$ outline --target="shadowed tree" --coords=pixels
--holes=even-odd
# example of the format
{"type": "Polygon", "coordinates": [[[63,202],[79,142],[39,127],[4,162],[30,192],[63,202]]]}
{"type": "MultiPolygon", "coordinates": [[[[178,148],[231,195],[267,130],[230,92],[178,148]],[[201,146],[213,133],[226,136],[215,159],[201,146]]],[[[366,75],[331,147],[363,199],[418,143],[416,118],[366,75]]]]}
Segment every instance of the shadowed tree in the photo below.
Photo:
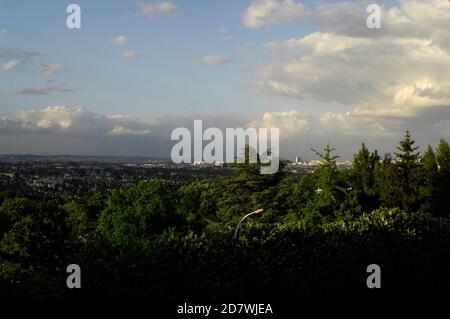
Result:
{"type": "Polygon", "coordinates": [[[430,213],[434,212],[435,206],[436,195],[438,178],[438,169],[437,160],[434,152],[432,147],[429,144],[421,160],[419,192],[420,196],[421,208],[422,211],[430,212],[430,213]]]}
{"type": "Polygon", "coordinates": [[[436,160],[438,167],[438,172],[437,183],[435,213],[441,216],[449,216],[450,214],[450,153],[450,147],[447,141],[443,139],[441,139],[437,149],[436,156],[436,160]]]}
{"type": "Polygon", "coordinates": [[[379,206],[379,194],[376,177],[380,168],[379,160],[380,159],[376,151],[372,153],[367,148],[364,143],[363,143],[359,152],[354,156],[353,165],[351,173],[352,181],[352,185],[355,191],[358,195],[358,200],[365,210],[370,210],[379,206]]]}
{"type": "Polygon", "coordinates": [[[401,206],[406,209],[414,209],[418,201],[417,172],[419,156],[419,152],[416,152],[419,147],[414,147],[415,141],[413,141],[409,132],[407,130],[405,136],[397,148],[399,152],[395,152],[396,158],[396,171],[398,186],[398,194],[401,206]]]}
{"type": "Polygon", "coordinates": [[[390,156],[385,156],[382,162],[381,162],[377,177],[377,184],[380,194],[380,201],[382,206],[389,207],[396,207],[398,200],[397,195],[397,183],[394,164],[390,156]]]}

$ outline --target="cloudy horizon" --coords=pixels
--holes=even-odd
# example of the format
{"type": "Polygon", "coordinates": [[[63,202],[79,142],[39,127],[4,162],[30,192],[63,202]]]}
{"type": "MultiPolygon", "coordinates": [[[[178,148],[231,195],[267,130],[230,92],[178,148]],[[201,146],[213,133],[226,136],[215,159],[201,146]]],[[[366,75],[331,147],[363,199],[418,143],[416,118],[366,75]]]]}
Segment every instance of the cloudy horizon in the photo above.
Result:
{"type": "Polygon", "coordinates": [[[428,144],[437,145],[439,138],[450,139],[450,3],[446,0],[328,1],[273,0],[227,1],[213,4],[209,1],[116,1],[108,5],[76,0],[81,8],[82,29],[67,30],[65,5],[53,0],[28,3],[23,11],[24,1],[0,1],[0,56],[0,154],[31,154],[116,155],[170,157],[170,132],[177,127],[191,127],[195,119],[204,120],[204,127],[280,127],[280,155],[292,161],[296,155],[306,159],[316,158],[309,148],[322,148],[328,141],[343,159],[350,159],[363,142],[381,154],[393,152],[407,129],[423,150],[428,144]],[[366,25],[368,3],[377,3],[382,7],[382,29],[369,29],[366,25]]]}

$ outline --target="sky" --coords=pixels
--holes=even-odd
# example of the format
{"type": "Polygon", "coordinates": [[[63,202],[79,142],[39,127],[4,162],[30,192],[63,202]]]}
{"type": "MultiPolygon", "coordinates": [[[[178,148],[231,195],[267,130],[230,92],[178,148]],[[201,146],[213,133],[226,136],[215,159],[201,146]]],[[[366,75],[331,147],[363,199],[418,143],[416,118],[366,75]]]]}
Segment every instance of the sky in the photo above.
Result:
{"type": "Polygon", "coordinates": [[[436,144],[440,138],[450,139],[450,5],[447,0],[321,1],[277,0],[237,0],[217,1],[203,0],[143,1],[123,0],[108,1],[0,0],[0,153],[111,155],[139,155],[169,157],[171,147],[170,132],[177,127],[192,127],[193,119],[203,119],[206,127],[279,127],[281,140],[280,151],[283,157],[292,159],[297,155],[307,160],[315,157],[310,148],[320,148],[329,141],[343,159],[350,159],[362,142],[381,153],[392,152],[407,129],[420,145],[436,144]],[[373,2],[381,6],[381,29],[369,29],[366,24],[367,6],[373,2]],[[81,29],[68,29],[66,6],[75,2],[81,9],[81,29]]]}

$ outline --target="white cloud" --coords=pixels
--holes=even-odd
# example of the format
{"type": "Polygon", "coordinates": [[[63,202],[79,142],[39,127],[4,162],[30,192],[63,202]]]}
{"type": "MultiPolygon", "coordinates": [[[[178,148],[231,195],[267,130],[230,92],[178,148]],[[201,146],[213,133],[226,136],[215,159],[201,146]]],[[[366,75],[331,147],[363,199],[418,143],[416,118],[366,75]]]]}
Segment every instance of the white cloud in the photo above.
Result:
{"type": "Polygon", "coordinates": [[[132,50],[127,50],[129,51],[125,51],[122,53],[122,57],[125,59],[129,60],[133,60],[139,58],[140,56],[137,52],[132,50]]]}
{"type": "Polygon", "coordinates": [[[148,16],[146,17],[155,16],[174,16],[179,15],[182,13],[180,9],[173,2],[169,1],[163,1],[165,2],[153,3],[144,3],[140,2],[138,3],[139,11],[131,15],[134,16],[148,16]]]}
{"type": "Polygon", "coordinates": [[[251,28],[258,28],[271,25],[287,24],[289,23],[298,22],[304,19],[308,14],[308,12],[304,5],[293,0],[286,0],[282,1],[274,0],[253,0],[253,1],[243,14],[242,21],[245,26],[251,28]]]}
{"type": "Polygon", "coordinates": [[[148,129],[144,130],[133,130],[129,128],[122,126],[116,125],[111,131],[107,133],[107,135],[114,136],[126,136],[141,135],[145,135],[150,133],[150,131],[148,129]]]}
{"type": "Polygon", "coordinates": [[[5,28],[0,28],[0,36],[6,34],[7,33],[7,29],[5,28]]]}
{"type": "Polygon", "coordinates": [[[324,26],[327,31],[343,35],[372,38],[383,37],[412,38],[433,39],[433,44],[450,50],[450,30],[448,26],[450,22],[450,6],[447,1],[437,0],[398,0],[394,6],[388,6],[393,1],[383,0],[379,2],[382,7],[382,28],[375,30],[364,27],[366,22],[367,13],[366,12],[367,2],[354,3],[348,2],[319,5],[314,15],[324,26]]]}
{"type": "Polygon", "coordinates": [[[231,115],[197,115],[193,117],[174,116],[143,119],[125,115],[105,115],[93,112],[83,107],[50,106],[39,110],[24,111],[13,114],[0,115],[0,147],[4,153],[95,154],[148,155],[170,157],[170,149],[175,143],[170,141],[170,135],[173,129],[184,126],[192,131],[194,119],[203,119],[205,127],[217,127],[224,131],[228,127],[280,128],[280,149],[283,157],[292,158],[297,155],[307,158],[314,157],[309,148],[320,148],[329,141],[344,158],[350,159],[361,142],[368,142],[382,152],[391,152],[404,133],[404,128],[410,128],[419,145],[423,146],[437,141],[439,137],[449,138],[450,116],[450,107],[435,107],[412,118],[361,118],[349,113],[329,112],[321,115],[295,111],[277,112],[265,112],[263,116],[252,121],[241,116],[231,115]]]}
{"type": "Polygon", "coordinates": [[[435,45],[431,39],[420,39],[379,38],[375,39],[357,38],[326,33],[314,33],[303,38],[280,42],[269,43],[267,47],[278,57],[272,64],[260,69],[261,81],[258,85],[259,89],[266,92],[284,95],[299,99],[309,99],[325,102],[335,102],[355,106],[355,113],[362,115],[385,116],[411,116],[420,108],[437,105],[450,105],[450,54],[435,45]]]}
{"type": "Polygon", "coordinates": [[[393,131],[383,126],[378,119],[365,119],[353,116],[351,113],[338,113],[328,112],[321,115],[313,114],[306,112],[300,112],[292,110],[291,111],[275,112],[268,112],[264,113],[262,119],[252,121],[247,124],[246,127],[265,128],[280,128],[280,138],[287,139],[297,136],[327,136],[331,135],[350,136],[362,136],[360,135],[370,136],[391,135],[393,131]]]}
{"type": "Polygon", "coordinates": [[[92,112],[83,107],[49,106],[40,110],[22,111],[15,114],[2,116],[0,122],[0,129],[4,129],[7,123],[16,123],[16,128],[19,132],[24,130],[29,131],[43,131],[58,133],[70,134],[76,136],[92,136],[121,135],[130,134],[147,131],[146,124],[141,123],[139,120],[129,117],[119,116],[107,116],[92,112]]]}
{"type": "MultiPolygon", "coordinates": [[[[141,155],[160,156],[169,158],[171,147],[177,142],[172,142],[170,138],[172,130],[179,127],[193,128],[194,117],[182,116],[174,116],[151,118],[146,118],[123,115],[106,115],[93,112],[83,107],[50,106],[39,110],[23,111],[12,114],[0,115],[0,147],[4,153],[72,154],[127,155],[141,155]]],[[[245,120],[241,117],[222,115],[202,115],[205,126],[222,128],[229,127],[241,127],[245,120]]]]}
{"type": "Polygon", "coordinates": [[[128,38],[124,35],[118,35],[111,40],[111,44],[115,46],[121,46],[127,43],[128,42],[128,38]]]}
{"type": "Polygon", "coordinates": [[[301,132],[309,132],[313,129],[312,124],[312,117],[310,113],[305,113],[294,111],[288,111],[284,112],[268,112],[264,113],[262,119],[253,121],[247,124],[247,127],[262,128],[280,128],[280,133],[282,138],[285,138],[289,136],[292,136],[301,132]]]}
{"type": "Polygon", "coordinates": [[[7,71],[8,71],[12,69],[18,65],[23,61],[20,60],[11,60],[7,62],[3,64],[2,63],[2,68],[7,71]]]}
{"type": "Polygon", "coordinates": [[[383,6],[382,30],[371,30],[365,27],[365,6],[360,3],[337,3],[318,6],[314,14],[326,27],[329,32],[315,32],[300,38],[267,43],[266,47],[272,52],[273,61],[259,69],[260,82],[256,84],[256,88],[265,93],[282,95],[301,100],[311,100],[330,103],[334,102],[354,107],[352,115],[362,117],[414,117],[423,110],[444,105],[450,105],[450,29],[443,26],[450,25],[450,4],[435,0],[400,0],[397,6],[388,8],[383,6]]]}
{"type": "Polygon", "coordinates": [[[42,66],[40,71],[42,75],[48,76],[52,75],[57,72],[61,69],[61,64],[57,63],[51,63],[53,64],[44,65],[42,66]]]}
{"type": "Polygon", "coordinates": [[[201,63],[207,65],[223,65],[228,64],[232,62],[231,60],[219,55],[209,55],[205,56],[201,59],[201,63]]]}

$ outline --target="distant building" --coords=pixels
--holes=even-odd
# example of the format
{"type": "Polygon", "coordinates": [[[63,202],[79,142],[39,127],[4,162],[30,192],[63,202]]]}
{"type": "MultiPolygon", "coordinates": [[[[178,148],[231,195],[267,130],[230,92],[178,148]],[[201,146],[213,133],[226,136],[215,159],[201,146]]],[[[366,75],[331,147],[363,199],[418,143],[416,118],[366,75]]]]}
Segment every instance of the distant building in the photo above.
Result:
{"type": "Polygon", "coordinates": [[[218,161],[214,161],[214,166],[218,167],[222,167],[226,164],[225,163],[224,161],[216,160],[218,161]]]}

